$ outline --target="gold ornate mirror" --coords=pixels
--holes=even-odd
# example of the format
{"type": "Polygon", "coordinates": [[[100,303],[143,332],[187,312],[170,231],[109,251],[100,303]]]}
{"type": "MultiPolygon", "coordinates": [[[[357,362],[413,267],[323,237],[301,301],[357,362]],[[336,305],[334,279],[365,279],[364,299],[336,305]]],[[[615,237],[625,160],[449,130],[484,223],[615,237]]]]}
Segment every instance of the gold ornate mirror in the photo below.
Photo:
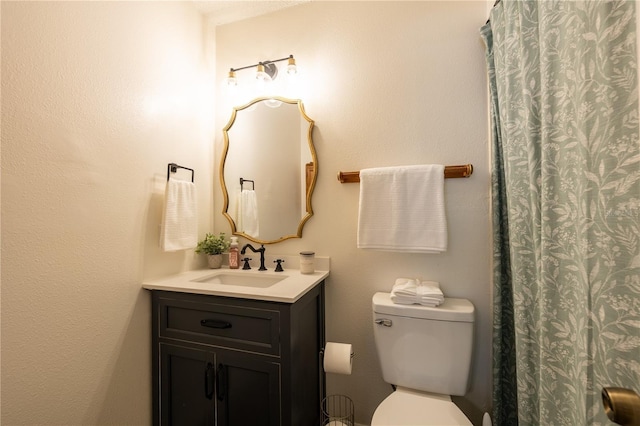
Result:
{"type": "Polygon", "coordinates": [[[254,242],[265,244],[275,243],[291,238],[301,238],[304,225],[313,214],[311,199],[317,176],[317,159],[312,137],[314,121],[306,115],[302,101],[276,97],[256,99],[245,105],[233,109],[230,120],[223,130],[224,144],[220,167],[220,178],[224,199],[223,214],[229,221],[233,234],[242,236],[254,242]]]}

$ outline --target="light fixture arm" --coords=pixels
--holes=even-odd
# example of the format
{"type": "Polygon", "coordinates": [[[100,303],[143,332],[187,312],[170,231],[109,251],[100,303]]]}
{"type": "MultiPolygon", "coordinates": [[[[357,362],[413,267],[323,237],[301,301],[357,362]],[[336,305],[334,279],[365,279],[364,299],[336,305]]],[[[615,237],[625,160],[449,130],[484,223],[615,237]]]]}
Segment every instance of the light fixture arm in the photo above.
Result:
{"type": "Polygon", "coordinates": [[[290,55],[287,57],[279,59],[262,61],[258,63],[255,64],[242,67],[234,68],[230,68],[230,71],[238,71],[251,68],[256,67],[260,65],[265,65],[265,64],[281,62],[286,60],[293,59],[293,55],[290,55]]]}

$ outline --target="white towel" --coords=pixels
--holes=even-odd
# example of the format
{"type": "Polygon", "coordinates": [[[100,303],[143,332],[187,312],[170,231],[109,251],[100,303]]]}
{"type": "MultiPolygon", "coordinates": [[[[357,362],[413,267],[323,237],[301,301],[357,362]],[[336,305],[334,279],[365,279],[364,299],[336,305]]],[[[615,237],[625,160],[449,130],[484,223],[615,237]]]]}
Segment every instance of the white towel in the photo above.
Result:
{"type": "Polygon", "coordinates": [[[161,231],[160,245],[162,250],[167,251],[174,251],[195,248],[197,244],[197,205],[196,188],[195,183],[169,178],[166,185],[165,196],[165,203],[161,231]]]}
{"type": "Polygon", "coordinates": [[[360,199],[358,223],[358,248],[391,251],[425,253],[439,253],[447,250],[447,227],[444,200],[444,165],[416,165],[415,166],[387,167],[360,170],[360,199]]]}
{"type": "Polygon", "coordinates": [[[257,196],[254,190],[247,190],[243,189],[240,194],[240,200],[238,208],[238,217],[239,221],[238,226],[240,231],[248,235],[255,237],[259,237],[259,222],[258,209],[257,196]]]}
{"type": "Polygon", "coordinates": [[[444,296],[441,290],[438,282],[432,281],[421,281],[417,279],[405,278],[398,278],[393,286],[390,297],[393,302],[399,304],[420,304],[426,306],[434,307],[438,306],[444,302],[444,296]]]}

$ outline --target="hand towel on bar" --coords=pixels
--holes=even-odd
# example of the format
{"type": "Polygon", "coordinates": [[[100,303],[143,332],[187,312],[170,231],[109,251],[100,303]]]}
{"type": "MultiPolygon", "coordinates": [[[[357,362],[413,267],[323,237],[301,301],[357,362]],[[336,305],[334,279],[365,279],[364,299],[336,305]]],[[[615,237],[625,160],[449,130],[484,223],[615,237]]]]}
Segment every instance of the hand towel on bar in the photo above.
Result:
{"type": "Polygon", "coordinates": [[[239,224],[238,224],[240,231],[250,236],[259,237],[259,219],[258,210],[257,195],[254,190],[249,190],[243,189],[240,194],[239,213],[238,215],[239,219],[239,224]]]}
{"type": "Polygon", "coordinates": [[[416,279],[404,278],[398,278],[393,286],[390,297],[393,302],[397,304],[420,304],[425,306],[436,307],[444,302],[444,296],[441,290],[438,282],[432,281],[421,281],[416,279]]]}
{"type": "Polygon", "coordinates": [[[166,185],[165,196],[165,201],[161,231],[161,249],[165,251],[174,251],[195,248],[197,244],[197,206],[196,187],[193,182],[178,180],[169,177],[166,185]]]}
{"type": "Polygon", "coordinates": [[[447,228],[444,199],[444,165],[416,165],[411,166],[373,168],[360,170],[360,196],[357,243],[357,248],[391,251],[423,253],[439,253],[447,250],[447,228]]]}

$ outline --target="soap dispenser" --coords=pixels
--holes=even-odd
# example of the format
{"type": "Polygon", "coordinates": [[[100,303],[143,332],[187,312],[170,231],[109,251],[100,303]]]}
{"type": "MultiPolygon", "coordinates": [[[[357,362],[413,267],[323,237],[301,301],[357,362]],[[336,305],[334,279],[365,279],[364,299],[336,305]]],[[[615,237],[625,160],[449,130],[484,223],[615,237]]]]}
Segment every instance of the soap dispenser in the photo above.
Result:
{"type": "Polygon", "coordinates": [[[229,254],[229,265],[230,269],[238,269],[239,267],[239,256],[238,237],[231,237],[231,240],[229,254]]]}

